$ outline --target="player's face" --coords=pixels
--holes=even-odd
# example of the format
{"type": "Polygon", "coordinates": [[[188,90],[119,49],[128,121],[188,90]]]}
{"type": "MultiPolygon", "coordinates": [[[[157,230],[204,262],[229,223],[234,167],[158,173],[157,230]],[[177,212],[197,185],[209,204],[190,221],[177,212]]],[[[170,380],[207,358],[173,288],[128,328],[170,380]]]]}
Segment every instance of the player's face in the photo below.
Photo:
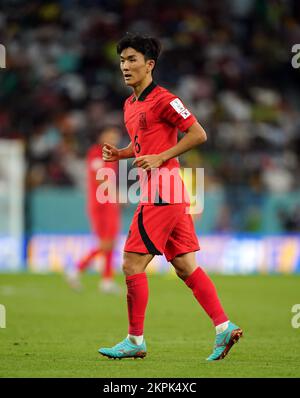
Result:
{"type": "Polygon", "coordinates": [[[134,87],[134,86],[138,85],[151,73],[154,66],[154,60],[145,60],[144,55],[141,53],[130,47],[123,50],[120,55],[120,66],[124,79],[126,85],[134,87]]]}

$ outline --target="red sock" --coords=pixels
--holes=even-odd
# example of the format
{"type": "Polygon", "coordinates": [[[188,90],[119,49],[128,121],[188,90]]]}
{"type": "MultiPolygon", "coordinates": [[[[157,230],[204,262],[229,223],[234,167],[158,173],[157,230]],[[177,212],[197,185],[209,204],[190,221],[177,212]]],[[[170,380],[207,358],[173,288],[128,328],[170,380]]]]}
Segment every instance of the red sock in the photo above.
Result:
{"type": "Polygon", "coordinates": [[[113,276],[113,271],[112,262],[113,252],[112,250],[104,253],[105,257],[105,263],[103,272],[102,277],[107,279],[111,279],[113,276]]]}
{"type": "Polygon", "coordinates": [[[148,282],[147,278],[146,273],[141,273],[126,277],[127,291],[127,304],[128,308],[129,328],[129,334],[137,336],[143,335],[144,323],[145,314],[148,300],[148,282]]]}
{"type": "Polygon", "coordinates": [[[82,272],[88,267],[90,262],[95,256],[101,252],[99,249],[94,249],[80,261],[77,266],[77,270],[80,272],[82,272]]]}
{"type": "Polygon", "coordinates": [[[212,320],[215,326],[216,326],[229,320],[225,313],[218,297],[216,289],[213,283],[207,274],[198,266],[194,271],[185,281],[186,285],[192,290],[195,297],[199,303],[203,308],[212,320]]]}

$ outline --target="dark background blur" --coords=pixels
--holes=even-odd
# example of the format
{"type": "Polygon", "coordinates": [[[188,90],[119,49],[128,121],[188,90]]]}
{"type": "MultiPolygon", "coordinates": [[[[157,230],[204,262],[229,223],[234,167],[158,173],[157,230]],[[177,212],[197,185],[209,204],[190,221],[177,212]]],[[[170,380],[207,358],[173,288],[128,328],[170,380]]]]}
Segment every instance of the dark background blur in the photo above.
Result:
{"type": "MultiPolygon", "coordinates": [[[[300,225],[300,190],[298,174],[300,158],[300,69],[293,69],[291,62],[293,45],[300,42],[300,1],[293,0],[161,1],[34,1],[0,0],[0,42],[7,48],[7,68],[0,73],[0,138],[21,139],[26,143],[27,232],[49,232],[72,229],[70,223],[60,227],[61,217],[51,227],[44,210],[50,215],[67,212],[64,208],[74,209],[72,219],[84,213],[83,204],[85,181],[85,155],[95,133],[112,121],[120,125],[123,132],[122,145],[127,145],[128,141],[122,118],[122,105],[130,91],[124,86],[119,69],[119,61],[115,49],[116,43],[127,31],[143,33],[156,36],[162,40],[163,52],[155,73],[155,81],[177,94],[195,115],[207,132],[208,140],[203,146],[183,157],[182,164],[186,166],[204,167],[206,196],[204,216],[195,225],[206,232],[224,231],[269,232],[298,232],[300,225]],[[63,194],[67,200],[62,203],[63,194]]],[[[73,229],[80,233],[88,225],[77,223],[73,229]]]]}

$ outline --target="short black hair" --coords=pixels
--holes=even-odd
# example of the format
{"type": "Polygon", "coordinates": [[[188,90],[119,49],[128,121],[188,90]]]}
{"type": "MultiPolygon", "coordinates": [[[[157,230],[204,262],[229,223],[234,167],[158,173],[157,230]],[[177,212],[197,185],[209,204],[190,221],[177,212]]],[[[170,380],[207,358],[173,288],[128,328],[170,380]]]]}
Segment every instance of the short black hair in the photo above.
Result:
{"type": "Polygon", "coordinates": [[[161,51],[161,45],[160,41],[156,38],[137,34],[127,33],[117,44],[117,53],[120,54],[125,49],[130,47],[143,54],[146,60],[153,59],[156,63],[161,51]]]}

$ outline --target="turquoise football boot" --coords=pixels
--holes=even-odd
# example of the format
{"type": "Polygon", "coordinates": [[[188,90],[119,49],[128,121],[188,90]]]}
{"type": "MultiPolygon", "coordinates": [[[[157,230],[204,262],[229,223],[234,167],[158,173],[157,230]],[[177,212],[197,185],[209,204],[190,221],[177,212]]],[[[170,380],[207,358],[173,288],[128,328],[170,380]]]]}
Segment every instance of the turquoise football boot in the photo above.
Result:
{"type": "Polygon", "coordinates": [[[227,329],[221,333],[216,335],[215,345],[213,352],[207,359],[209,361],[219,360],[224,359],[233,345],[238,342],[243,335],[243,330],[236,325],[231,322],[229,322],[227,329]]]}
{"type": "Polygon", "coordinates": [[[114,346],[110,348],[101,348],[97,351],[104,356],[115,359],[130,358],[143,358],[145,357],[147,352],[145,339],[141,345],[136,345],[131,342],[127,337],[123,341],[114,346]]]}

